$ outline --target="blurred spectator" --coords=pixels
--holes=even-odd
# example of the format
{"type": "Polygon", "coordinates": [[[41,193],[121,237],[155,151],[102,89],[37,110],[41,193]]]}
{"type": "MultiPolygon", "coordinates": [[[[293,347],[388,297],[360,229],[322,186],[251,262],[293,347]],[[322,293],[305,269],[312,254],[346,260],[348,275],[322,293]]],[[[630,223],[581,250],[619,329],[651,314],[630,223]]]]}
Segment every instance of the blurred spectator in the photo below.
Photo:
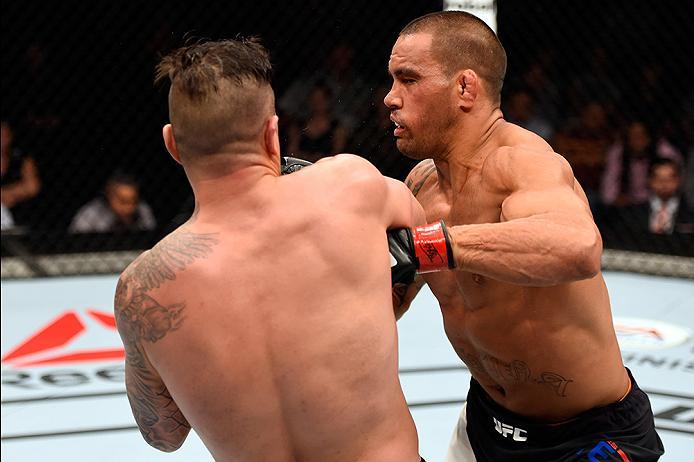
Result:
{"type": "Polygon", "coordinates": [[[364,114],[369,102],[369,85],[363,77],[356,72],[354,65],[354,50],[350,44],[340,43],[331,50],[325,60],[323,69],[311,76],[302,76],[293,82],[278,101],[278,105],[282,113],[296,120],[306,120],[309,116],[309,109],[304,105],[317,85],[329,87],[330,98],[329,103],[335,117],[339,120],[342,127],[349,133],[364,114]]]}
{"type": "Polygon", "coordinates": [[[157,225],[151,209],[147,203],[139,199],[139,186],[137,182],[132,176],[118,172],[111,176],[106,183],[103,196],[95,198],[80,208],[70,224],[69,231],[73,233],[98,233],[153,230],[157,225]]]}
{"type": "Polygon", "coordinates": [[[601,183],[601,197],[603,204],[621,206],[641,203],[647,201],[649,196],[648,185],[649,165],[659,158],[664,158],[673,160],[681,166],[683,162],[682,156],[666,139],[655,140],[644,122],[636,120],[628,124],[626,132],[619,141],[610,147],[606,154],[606,166],[601,183]]]}
{"type": "Polygon", "coordinates": [[[505,107],[503,109],[505,119],[539,135],[546,140],[551,140],[554,133],[554,129],[550,121],[537,114],[535,102],[534,98],[528,90],[523,88],[519,88],[511,91],[506,101],[505,107]]]}
{"type": "Polygon", "coordinates": [[[687,202],[690,206],[694,206],[694,146],[689,150],[689,151],[684,172],[683,187],[683,194],[687,202]]]}
{"type": "Polygon", "coordinates": [[[625,209],[625,216],[630,218],[628,223],[638,230],[643,230],[655,234],[685,234],[694,233],[694,214],[681,194],[682,181],[680,164],[670,159],[659,158],[653,161],[649,169],[648,184],[648,202],[633,205],[625,209]]]}
{"type": "Polygon", "coordinates": [[[323,157],[339,153],[344,150],[346,142],[346,133],[340,122],[332,112],[330,88],[322,83],[316,83],[310,93],[307,102],[309,111],[306,119],[296,121],[289,127],[287,151],[289,155],[314,162],[323,157]]]}
{"type": "Polygon", "coordinates": [[[683,117],[681,118],[682,144],[684,151],[687,155],[686,163],[686,167],[684,179],[684,195],[688,203],[694,207],[694,92],[692,92],[685,103],[683,117]]]}
{"type": "Polygon", "coordinates": [[[589,101],[584,106],[578,119],[570,122],[556,135],[553,144],[556,152],[562,155],[570,162],[575,176],[582,186],[591,204],[591,208],[595,208],[599,203],[599,189],[605,162],[605,154],[608,147],[613,141],[612,129],[608,121],[608,115],[602,104],[597,101],[589,101]]]}
{"type": "Polygon", "coordinates": [[[4,204],[0,204],[0,229],[5,230],[10,229],[14,227],[14,220],[9,210],[4,204]]]}
{"type": "Polygon", "coordinates": [[[347,151],[360,155],[376,166],[383,175],[403,181],[407,175],[417,162],[402,155],[396,146],[393,133],[394,125],[390,118],[390,109],[382,102],[390,89],[390,85],[380,85],[375,89],[367,115],[356,129],[349,141],[347,151]]]}
{"type": "Polygon", "coordinates": [[[1,200],[3,208],[3,215],[13,216],[9,210],[37,196],[41,189],[41,182],[36,164],[33,158],[13,145],[14,133],[8,121],[2,119],[0,131],[0,149],[1,161],[0,165],[1,177],[1,200]]]}

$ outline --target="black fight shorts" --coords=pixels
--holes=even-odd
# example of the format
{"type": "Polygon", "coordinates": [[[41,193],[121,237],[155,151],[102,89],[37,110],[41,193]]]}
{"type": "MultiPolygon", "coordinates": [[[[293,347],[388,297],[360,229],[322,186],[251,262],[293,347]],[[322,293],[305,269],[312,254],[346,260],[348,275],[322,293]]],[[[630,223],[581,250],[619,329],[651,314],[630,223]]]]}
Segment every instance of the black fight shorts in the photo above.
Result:
{"type": "Polygon", "coordinates": [[[524,462],[577,461],[600,462],[605,461],[638,462],[657,461],[664,452],[663,444],[655,430],[653,415],[648,397],[638,386],[629,370],[627,369],[632,385],[630,392],[621,400],[606,406],[589,410],[564,423],[551,425],[535,422],[506,410],[493,401],[478,383],[472,378],[467,404],[467,435],[477,462],[524,462]]]}

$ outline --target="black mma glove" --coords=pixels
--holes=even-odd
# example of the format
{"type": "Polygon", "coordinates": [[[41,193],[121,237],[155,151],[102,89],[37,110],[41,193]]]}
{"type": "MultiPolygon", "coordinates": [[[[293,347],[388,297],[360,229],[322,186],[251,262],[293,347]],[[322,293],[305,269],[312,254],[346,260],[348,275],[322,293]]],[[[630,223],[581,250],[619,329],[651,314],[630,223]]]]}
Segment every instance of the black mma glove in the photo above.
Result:
{"type": "Polygon", "coordinates": [[[292,173],[312,164],[311,162],[302,159],[291,157],[281,157],[281,175],[292,173]]]}
{"type": "Polygon", "coordinates": [[[399,284],[409,285],[413,282],[417,268],[417,264],[413,256],[413,248],[411,231],[407,228],[400,228],[387,231],[388,242],[391,259],[391,280],[392,286],[399,284]]]}

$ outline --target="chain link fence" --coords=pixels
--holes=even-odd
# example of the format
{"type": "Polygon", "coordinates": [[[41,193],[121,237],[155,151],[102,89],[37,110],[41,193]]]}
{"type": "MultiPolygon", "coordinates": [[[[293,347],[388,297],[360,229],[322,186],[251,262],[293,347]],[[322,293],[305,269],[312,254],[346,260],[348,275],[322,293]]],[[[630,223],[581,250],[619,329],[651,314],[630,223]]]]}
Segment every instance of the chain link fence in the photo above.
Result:
{"type": "MultiPolygon", "coordinates": [[[[271,51],[284,152],[313,159],[338,152],[353,152],[368,158],[384,174],[403,180],[413,163],[396,150],[387,110],[381,102],[391,82],[386,70],[390,49],[400,29],[415,17],[444,8],[443,1],[312,0],[209,2],[46,2],[10,0],[3,2],[2,27],[3,212],[15,225],[2,228],[2,260],[24,268],[13,272],[3,269],[3,277],[34,275],[117,271],[137,250],[147,248],[189,216],[193,206],[191,191],[182,170],[165,152],[160,128],[167,121],[166,88],[153,87],[153,71],[160,55],[191,40],[257,35],[271,51]],[[136,226],[93,218],[118,207],[135,212],[136,226]],[[306,141],[306,125],[317,117],[329,117],[328,128],[306,141]],[[88,264],[77,264],[71,255],[82,255],[88,264]],[[47,264],[45,256],[61,255],[47,264]]],[[[694,211],[694,161],[694,48],[688,32],[694,13],[691,1],[496,1],[497,32],[510,58],[502,105],[506,118],[541,135],[570,162],[588,195],[607,248],[688,257],[694,256],[694,211]],[[655,234],[651,195],[656,169],[658,174],[679,173],[679,208],[666,227],[655,234]]]]}

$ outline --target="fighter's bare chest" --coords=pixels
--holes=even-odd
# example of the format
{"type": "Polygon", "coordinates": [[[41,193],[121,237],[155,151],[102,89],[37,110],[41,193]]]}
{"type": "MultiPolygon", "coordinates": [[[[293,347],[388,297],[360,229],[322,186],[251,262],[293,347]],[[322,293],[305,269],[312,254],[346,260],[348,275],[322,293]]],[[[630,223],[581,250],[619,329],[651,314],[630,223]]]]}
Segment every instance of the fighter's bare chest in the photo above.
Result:
{"type": "MultiPolygon", "coordinates": [[[[444,191],[435,183],[427,185],[416,197],[424,209],[429,223],[443,219],[448,226],[469,225],[488,223],[497,223],[501,221],[501,207],[503,196],[492,191],[478,178],[471,177],[458,192],[444,191]]],[[[427,282],[440,303],[444,313],[449,310],[462,315],[464,311],[474,311],[486,305],[500,283],[475,273],[458,270],[454,272],[435,273],[426,277],[427,282]]]]}
{"type": "Polygon", "coordinates": [[[428,222],[444,219],[448,226],[499,222],[501,218],[501,205],[503,201],[502,195],[489,191],[485,184],[479,179],[471,177],[459,191],[445,191],[435,183],[431,184],[428,188],[423,188],[416,197],[425,211],[428,222]]]}

